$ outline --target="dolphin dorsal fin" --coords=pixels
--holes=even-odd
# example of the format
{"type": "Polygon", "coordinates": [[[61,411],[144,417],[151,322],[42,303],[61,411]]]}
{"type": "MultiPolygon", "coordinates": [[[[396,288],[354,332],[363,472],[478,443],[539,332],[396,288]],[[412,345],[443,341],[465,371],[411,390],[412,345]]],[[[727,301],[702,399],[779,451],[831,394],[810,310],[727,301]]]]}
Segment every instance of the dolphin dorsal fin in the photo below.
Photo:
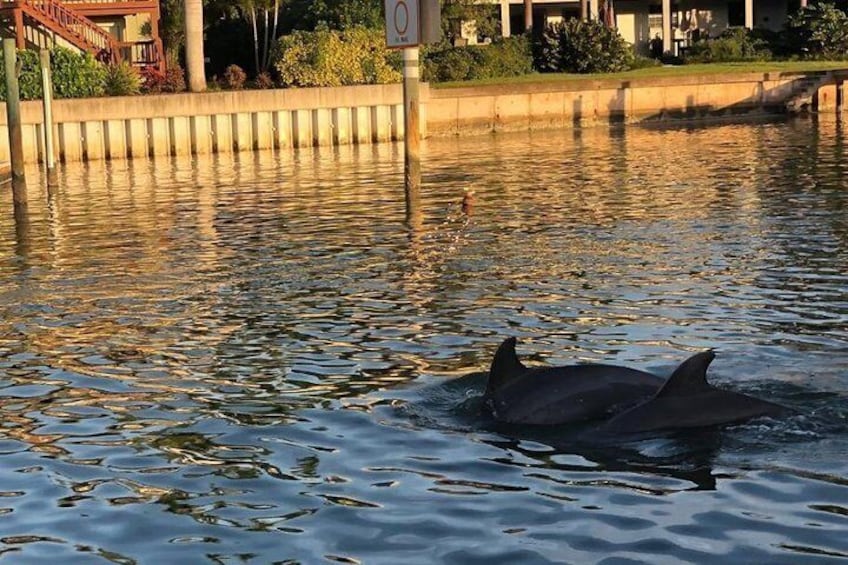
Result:
{"type": "Polygon", "coordinates": [[[671,396],[685,396],[703,392],[712,388],[706,380],[706,370],[715,357],[714,351],[710,350],[693,355],[685,361],[676,369],[656,395],[657,398],[671,396]]]}
{"type": "Polygon", "coordinates": [[[515,337],[510,337],[503,341],[496,352],[490,370],[486,394],[491,394],[511,380],[527,371],[527,368],[518,359],[515,348],[517,341],[515,337]]]}

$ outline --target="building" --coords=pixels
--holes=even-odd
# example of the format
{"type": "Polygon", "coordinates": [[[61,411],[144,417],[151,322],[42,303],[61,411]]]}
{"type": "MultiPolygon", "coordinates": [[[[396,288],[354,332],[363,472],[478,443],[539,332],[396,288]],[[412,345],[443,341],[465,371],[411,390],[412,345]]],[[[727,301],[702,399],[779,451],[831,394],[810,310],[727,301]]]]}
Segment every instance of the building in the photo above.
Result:
{"type": "Polygon", "coordinates": [[[159,0],[0,0],[0,27],[4,36],[15,37],[18,48],[39,48],[57,45],[74,48],[91,53],[103,62],[116,63],[126,60],[136,67],[152,67],[164,71],[164,53],[159,31],[159,0]]]}
{"type": "MultiPolygon", "coordinates": [[[[788,15],[806,4],[806,0],[675,0],[613,0],[616,26],[623,37],[634,46],[639,53],[647,54],[649,50],[648,44],[652,38],[661,37],[664,51],[676,54],[696,37],[707,35],[714,37],[729,27],[765,28],[775,30],[781,29],[788,15]]],[[[570,17],[581,17],[581,0],[564,1],[560,0],[533,0],[533,20],[535,25],[546,25],[570,17]]],[[[524,32],[524,0],[488,0],[499,5],[503,36],[524,32]]],[[[598,0],[587,0],[586,10],[589,17],[598,18],[599,4],[598,0]]]]}

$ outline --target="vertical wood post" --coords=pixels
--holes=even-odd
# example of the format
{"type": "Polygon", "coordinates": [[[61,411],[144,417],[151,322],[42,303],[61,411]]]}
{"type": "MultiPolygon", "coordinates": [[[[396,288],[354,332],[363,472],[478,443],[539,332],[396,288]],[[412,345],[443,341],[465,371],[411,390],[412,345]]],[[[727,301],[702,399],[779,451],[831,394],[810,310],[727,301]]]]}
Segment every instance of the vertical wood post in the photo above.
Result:
{"type": "Polygon", "coordinates": [[[23,11],[20,9],[15,9],[14,12],[15,38],[15,44],[17,49],[25,49],[25,31],[23,15],[23,11]]]}
{"type": "Polygon", "coordinates": [[[8,38],[3,40],[4,65],[6,86],[6,106],[10,153],[13,180],[18,181],[14,183],[16,201],[20,198],[26,199],[24,190],[18,192],[17,188],[21,181],[25,181],[24,164],[24,156],[22,138],[22,129],[20,109],[20,99],[15,39],[8,38]]]}

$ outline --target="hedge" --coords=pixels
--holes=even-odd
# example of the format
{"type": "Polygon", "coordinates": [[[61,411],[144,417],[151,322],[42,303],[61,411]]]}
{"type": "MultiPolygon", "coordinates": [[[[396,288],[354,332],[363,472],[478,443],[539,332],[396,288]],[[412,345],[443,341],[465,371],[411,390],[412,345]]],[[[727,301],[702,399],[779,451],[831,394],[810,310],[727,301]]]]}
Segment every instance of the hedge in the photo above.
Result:
{"type": "Polygon", "coordinates": [[[356,27],[344,31],[328,30],[319,30],[312,32],[298,31],[280,38],[275,47],[272,57],[282,87],[312,87],[353,85],[358,84],[381,84],[401,81],[399,69],[401,64],[399,52],[387,50],[383,31],[356,27]]]}
{"type": "MultiPolygon", "coordinates": [[[[79,54],[67,48],[57,47],[51,50],[51,68],[55,98],[75,98],[101,96],[105,92],[107,73],[106,67],[89,54],[79,54]]],[[[35,51],[21,50],[17,53],[21,68],[19,76],[20,94],[22,100],[40,99],[42,95],[42,88],[39,57],[35,51]]],[[[0,55],[0,100],[6,100],[5,68],[2,52],[0,55]]]]}
{"type": "Polygon", "coordinates": [[[440,82],[470,80],[524,75],[533,72],[533,61],[530,41],[522,35],[505,38],[496,38],[494,42],[488,45],[479,45],[464,47],[453,47],[449,45],[442,45],[425,49],[423,53],[423,79],[427,81],[440,82]]]}

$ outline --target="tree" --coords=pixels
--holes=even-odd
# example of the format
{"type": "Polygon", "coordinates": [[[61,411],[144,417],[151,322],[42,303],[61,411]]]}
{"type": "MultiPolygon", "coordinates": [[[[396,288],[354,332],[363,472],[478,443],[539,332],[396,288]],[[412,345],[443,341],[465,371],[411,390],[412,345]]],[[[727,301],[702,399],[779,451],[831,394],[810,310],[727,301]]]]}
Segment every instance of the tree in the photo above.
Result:
{"type": "Polygon", "coordinates": [[[242,16],[249,20],[252,30],[254,46],[254,63],[257,74],[268,70],[270,62],[270,54],[273,42],[277,37],[280,9],[280,0],[240,0],[238,6],[242,16]],[[259,23],[260,19],[262,23],[262,36],[260,39],[259,23]]]}
{"type": "Polygon", "coordinates": [[[167,66],[172,67],[179,65],[180,57],[180,51],[183,47],[185,36],[184,14],[182,0],[161,0],[160,5],[160,33],[164,46],[165,54],[165,58],[167,66]]]}
{"type": "Polygon", "coordinates": [[[183,0],[185,29],[186,65],[189,87],[192,92],[200,92],[206,89],[205,67],[203,44],[203,5],[202,0],[183,0]]]}
{"type": "Polygon", "coordinates": [[[384,25],[383,6],[384,0],[290,0],[284,7],[283,19],[291,29],[313,30],[317,28],[325,28],[341,30],[345,30],[360,26],[372,29],[380,28],[384,25]]]}

